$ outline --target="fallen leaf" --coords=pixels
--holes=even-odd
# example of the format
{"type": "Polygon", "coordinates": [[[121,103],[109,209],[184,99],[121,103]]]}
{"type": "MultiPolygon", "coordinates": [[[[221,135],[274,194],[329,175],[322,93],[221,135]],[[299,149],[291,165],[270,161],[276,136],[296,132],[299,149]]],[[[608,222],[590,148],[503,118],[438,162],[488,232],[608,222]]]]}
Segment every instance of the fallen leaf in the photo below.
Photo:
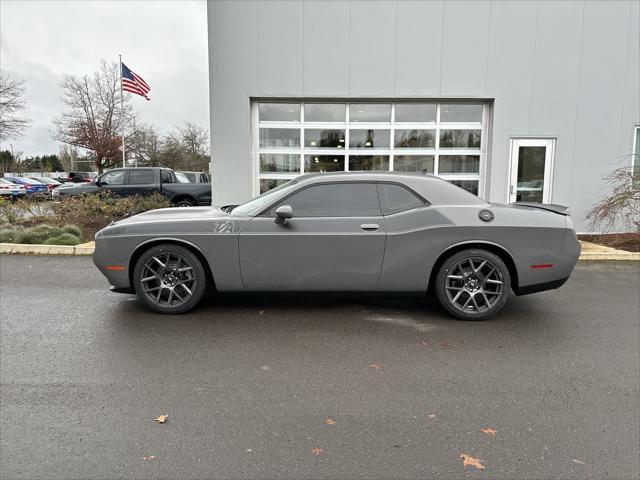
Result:
{"type": "Polygon", "coordinates": [[[321,448],[316,447],[311,450],[311,454],[312,453],[315,455],[319,455],[323,453],[323,449],[321,448]]]}
{"type": "Polygon", "coordinates": [[[572,462],[577,464],[584,465],[585,465],[585,463],[581,461],[576,459],[572,459],[572,462]]]}
{"type": "Polygon", "coordinates": [[[144,455],[142,459],[146,461],[155,459],[155,456],[151,455],[144,455]]]}
{"type": "Polygon", "coordinates": [[[246,452],[252,452],[252,450],[253,449],[250,448],[246,449],[246,452]]]}
{"type": "Polygon", "coordinates": [[[429,414],[428,417],[430,419],[435,419],[436,417],[436,415],[434,414],[429,414]]]}
{"type": "Polygon", "coordinates": [[[260,315],[264,315],[265,311],[264,310],[260,310],[259,313],[260,315]]]}
{"type": "Polygon", "coordinates": [[[483,470],[485,469],[484,465],[480,462],[480,460],[469,455],[465,454],[461,454],[460,457],[463,461],[463,465],[466,466],[472,466],[478,469],[483,470]]]}
{"type": "Polygon", "coordinates": [[[443,342],[440,344],[441,346],[446,348],[451,346],[451,344],[446,342],[443,342]]]}
{"type": "Polygon", "coordinates": [[[486,428],[481,429],[481,432],[488,434],[492,436],[496,436],[494,435],[498,432],[497,431],[491,428],[488,427],[486,428]]]}
{"type": "Polygon", "coordinates": [[[270,370],[270,367],[266,365],[264,365],[260,367],[261,369],[265,371],[270,370]]]}
{"type": "Polygon", "coordinates": [[[428,343],[424,341],[420,342],[419,342],[415,345],[420,346],[428,346],[428,343]]]}
{"type": "Polygon", "coordinates": [[[324,421],[325,424],[331,426],[336,424],[336,423],[333,419],[329,418],[326,418],[324,421]]]}
{"type": "Polygon", "coordinates": [[[156,418],[155,417],[155,421],[161,424],[164,424],[168,418],[168,415],[164,414],[162,415],[161,415],[156,418]]]}
{"type": "Polygon", "coordinates": [[[370,368],[377,369],[382,369],[382,366],[380,364],[376,363],[369,365],[370,368]]]}

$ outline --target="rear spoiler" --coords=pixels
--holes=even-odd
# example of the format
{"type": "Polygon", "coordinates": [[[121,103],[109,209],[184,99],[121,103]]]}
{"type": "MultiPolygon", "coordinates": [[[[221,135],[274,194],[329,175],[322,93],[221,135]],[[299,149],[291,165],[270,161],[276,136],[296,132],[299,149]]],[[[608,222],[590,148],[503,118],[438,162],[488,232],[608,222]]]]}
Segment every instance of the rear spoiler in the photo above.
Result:
{"type": "Polygon", "coordinates": [[[517,206],[540,209],[553,212],[562,215],[569,216],[570,212],[569,207],[561,205],[553,204],[547,204],[531,202],[516,202],[512,205],[517,206]]]}

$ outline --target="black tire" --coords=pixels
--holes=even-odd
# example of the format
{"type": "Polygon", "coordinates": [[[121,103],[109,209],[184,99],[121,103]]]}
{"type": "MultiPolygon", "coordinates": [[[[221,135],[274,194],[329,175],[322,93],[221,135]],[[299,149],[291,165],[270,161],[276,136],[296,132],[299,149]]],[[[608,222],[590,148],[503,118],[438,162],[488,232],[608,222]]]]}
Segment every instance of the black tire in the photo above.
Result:
{"type": "Polygon", "coordinates": [[[195,201],[192,199],[188,198],[184,198],[175,202],[175,206],[178,207],[191,207],[195,206],[195,201]]]}
{"type": "Polygon", "coordinates": [[[469,249],[454,254],[445,260],[438,272],[436,278],[436,293],[440,304],[447,312],[457,318],[465,320],[484,320],[492,317],[502,309],[509,297],[511,290],[511,281],[509,271],[502,259],[489,251],[477,249],[469,249]]]}
{"type": "Polygon", "coordinates": [[[141,255],[134,268],[133,280],[138,300],[152,311],[164,314],[180,314],[189,311],[199,303],[207,289],[208,278],[204,267],[198,257],[188,249],[174,244],[162,244],[150,248],[141,255]]]}

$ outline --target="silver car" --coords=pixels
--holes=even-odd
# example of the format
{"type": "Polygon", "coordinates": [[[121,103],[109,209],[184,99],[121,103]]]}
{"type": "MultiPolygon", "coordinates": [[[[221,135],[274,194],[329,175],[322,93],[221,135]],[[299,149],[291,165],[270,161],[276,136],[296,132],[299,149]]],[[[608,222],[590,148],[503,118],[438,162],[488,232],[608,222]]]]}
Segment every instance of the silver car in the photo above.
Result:
{"type": "Polygon", "coordinates": [[[140,301],[153,311],[172,314],[185,312],[195,307],[206,293],[244,291],[317,291],[434,292],[445,310],[459,318],[473,320],[488,319],[502,308],[512,291],[520,295],[561,287],[570,276],[581,250],[566,207],[541,204],[493,205],[438,177],[398,172],[394,173],[325,173],[300,176],[239,206],[158,209],[116,222],[97,233],[94,261],[116,292],[136,293],[140,301]]]}

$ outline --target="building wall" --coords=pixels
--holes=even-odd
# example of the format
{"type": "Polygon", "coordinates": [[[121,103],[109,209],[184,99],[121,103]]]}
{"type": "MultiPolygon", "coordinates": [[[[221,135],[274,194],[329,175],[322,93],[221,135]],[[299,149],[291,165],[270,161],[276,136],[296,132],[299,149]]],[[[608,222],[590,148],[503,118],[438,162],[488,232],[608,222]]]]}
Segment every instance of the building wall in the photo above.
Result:
{"type": "Polygon", "coordinates": [[[252,196],[253,161],[252,157],[250,99],[254,97],[379,98],[479,98],[493,101],[492,126],[490,132],[485,196],[489,201],[507,202],[510,137],[556,137],[552,202],[570,205],[579,231],[589,230],[584,215],[604,194],[602,177],[616,167],[631,164],[634,125],[640,124],[640,3],[633,0],[607,1],[439,1],[257,1],[209,0],[208,9],[213,188],[214,204],[239,203],[252,196]]]}

